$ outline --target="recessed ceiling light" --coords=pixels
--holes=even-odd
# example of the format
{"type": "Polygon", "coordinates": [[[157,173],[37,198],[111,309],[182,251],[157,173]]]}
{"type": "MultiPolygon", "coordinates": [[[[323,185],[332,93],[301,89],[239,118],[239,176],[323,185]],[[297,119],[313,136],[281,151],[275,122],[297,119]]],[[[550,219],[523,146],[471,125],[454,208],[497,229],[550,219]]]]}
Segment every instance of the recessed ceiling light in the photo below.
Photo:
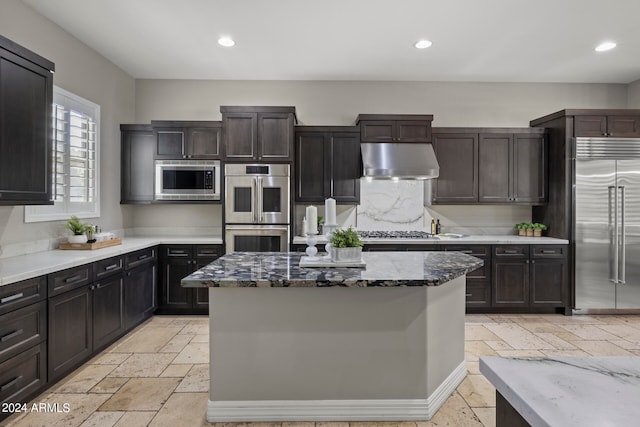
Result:
{"type": "Polygon", "coordinates": [[[428,40],[424,40],[424,39],[416,42],[414,46],[419,49],[424,49],[430,47],[432,44],[432,42],[428,40]]]}
{"type": "Polygon", "coordinates": [[[614,42],[604,42],[595,47],[595,51],[600,52],[602,52],[610,50],[616,47],[616,43],[614,42]]]}
{"type": "Polygon", "coordinates": [[[222,37],[218,39],[218,44],[225,47],[231,47],[235,45],[235,41],[230,37],[222,37]]]}

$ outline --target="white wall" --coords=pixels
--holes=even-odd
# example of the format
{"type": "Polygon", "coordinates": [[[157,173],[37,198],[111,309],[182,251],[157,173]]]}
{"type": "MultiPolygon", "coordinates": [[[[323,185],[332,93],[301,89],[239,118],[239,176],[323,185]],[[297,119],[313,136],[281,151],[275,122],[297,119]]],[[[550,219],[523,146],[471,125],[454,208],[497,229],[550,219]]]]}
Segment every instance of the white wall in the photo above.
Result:
{"type": "Polygon", "coordinates": [[[628,85],[628,103],[627,108],[640,109],[640,80],[636,80],[628,85]]]}
{"type": "MultiPolygon", "coordinates": [[[[299,81],[213,81],[183,80],[137,80],[136,85],[136,122],[141,123],[162,119],[195,120],[221,120],[219,105],[295,105],[299,122],[306,125],[352,125],[359,113],[418,113],[434,115],[434,126],[501,126],[528,127],[530,120],[565,108],[627,108],[627,85],[585,84],[529,84],[495,83],[299,81]]],[[[438,215],[450,229],[478,226],[478,218],[486,216],[481,225],[486,228],[510,226],[514,219],[518,222],[530,220],[530,209],[523,214],[522,208],[498,207],[488,215],[485,207],[459,207],[447,209],[440,206],[433,210],[445,210],[438,215]],[[462,208],[464,215],[455,214],[462,208]]],[[[168,207],[156,206],[151,209],[132,206],[131,211],[144,209],[144,215],[131,216],[131,227],[142,227],[147,223],[172,225],[172,221],[192,218],[186,209],[182,215],[168,207]]],[[[340,213],[349,224],[355,221],[354,210],[347,209],[340,213]]],[[[294,220],[296,233],[302,217],[302,209],[296,209],[294,220]]],[[[206,216],[211,222],[210,226],[220,225],[221,217],[206,216]]]]}
{"type": "MultiPolygon", "coordinates": [[[[106,230],[123,228],[124,220],[119,203],[120,197],[120,141],[119,124],[134,122],[135,80],[123,71],[53,23],[40,15],[19,0],[1,0],[0,5],[0,34],[54,62],[56,67],[54,78],[54,84],[101,105],[101,217],[90,221],[102,226],[106,230]]],[[[63,235],[62,222],[49,222],[33,224],[24,224],[24,207],[0,207],[0,257],[2,253],[2,247],[24,241],[48,240],[63,235]]]]}

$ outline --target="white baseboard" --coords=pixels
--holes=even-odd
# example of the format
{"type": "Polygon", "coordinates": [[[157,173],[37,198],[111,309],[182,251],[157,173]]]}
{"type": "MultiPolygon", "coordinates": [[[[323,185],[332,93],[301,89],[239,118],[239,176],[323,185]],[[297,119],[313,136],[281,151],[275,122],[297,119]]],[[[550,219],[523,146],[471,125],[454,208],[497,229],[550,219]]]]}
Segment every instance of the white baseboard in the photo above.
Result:
{"type": "Polygon", "coordinates": [[[252,422],[291,421],[427,421],[431,419],[466,376],[466,363],[463,361],[427,399],[326,400],[282,400],[260,401],[208,401],[207,410],[207,422],[252,422]]]}

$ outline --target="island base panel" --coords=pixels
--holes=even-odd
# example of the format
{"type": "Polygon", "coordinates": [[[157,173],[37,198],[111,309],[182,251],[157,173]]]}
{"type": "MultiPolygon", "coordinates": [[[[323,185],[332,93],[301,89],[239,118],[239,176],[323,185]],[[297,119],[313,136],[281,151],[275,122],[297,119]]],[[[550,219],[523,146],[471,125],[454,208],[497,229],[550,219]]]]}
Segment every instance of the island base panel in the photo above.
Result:
{"type": "Polygon", "coordinates": [[[362,288],[358,287],[304,288],[210,288],[210,398],[207,415],[209,422],[368,420],[429,420],[467,374],[464,358],[464,326],[465,280],[463,276],[439,286],[362,288]]]}

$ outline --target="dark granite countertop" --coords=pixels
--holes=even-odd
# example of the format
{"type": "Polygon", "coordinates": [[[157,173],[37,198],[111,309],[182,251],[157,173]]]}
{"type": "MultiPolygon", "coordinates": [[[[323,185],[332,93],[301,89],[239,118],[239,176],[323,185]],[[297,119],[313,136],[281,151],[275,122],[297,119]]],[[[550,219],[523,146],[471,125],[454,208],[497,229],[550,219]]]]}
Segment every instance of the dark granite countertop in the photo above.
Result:
{"type": "Polygon", "coordinates": [[[303,253],[289,252],[239,252],[228,254],[184,278],[181,283],[185,287],[323,287],[334,286],[357,287],[420,286],[438,286],[483,266],[481,259],[458,252],[450,251],[446,252],[431,251],[427,252],[363,252],[362,256],[367,268],[302,268],[298,266],[303,253]]]}

